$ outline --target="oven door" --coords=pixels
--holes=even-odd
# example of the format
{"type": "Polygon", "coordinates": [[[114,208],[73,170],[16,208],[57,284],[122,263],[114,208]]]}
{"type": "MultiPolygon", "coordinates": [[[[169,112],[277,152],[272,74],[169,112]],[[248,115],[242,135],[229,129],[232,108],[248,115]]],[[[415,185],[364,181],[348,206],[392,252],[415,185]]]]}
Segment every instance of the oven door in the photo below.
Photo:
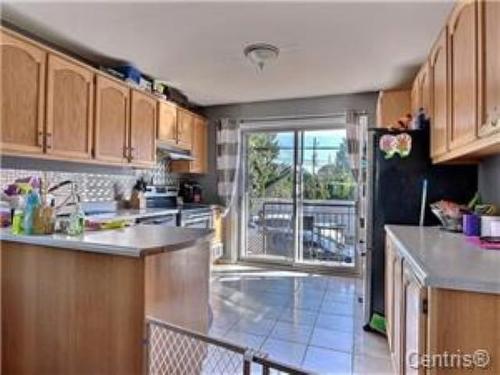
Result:
{"type": "Polygon", "coordinates": [[[181,222],[181,226],[187,228],[213,229],[212,228],[212,216],[206,215],[193,216],[195,215],[184,218],[182,218],[181,222]]]}

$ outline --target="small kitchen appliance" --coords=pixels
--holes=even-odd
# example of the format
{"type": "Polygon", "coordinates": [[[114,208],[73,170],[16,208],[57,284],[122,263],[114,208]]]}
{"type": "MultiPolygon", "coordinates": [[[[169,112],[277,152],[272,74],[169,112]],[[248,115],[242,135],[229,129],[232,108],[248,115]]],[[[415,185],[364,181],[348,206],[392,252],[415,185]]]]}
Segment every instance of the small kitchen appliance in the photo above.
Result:
{"type": "Polygon", "coordinates": [[[180,184],[179,196],[182,197],[184,203],[195,203],[199,204],[202,200],[202,189],[199,184],[195,182],[187,181],[180,184]]]}

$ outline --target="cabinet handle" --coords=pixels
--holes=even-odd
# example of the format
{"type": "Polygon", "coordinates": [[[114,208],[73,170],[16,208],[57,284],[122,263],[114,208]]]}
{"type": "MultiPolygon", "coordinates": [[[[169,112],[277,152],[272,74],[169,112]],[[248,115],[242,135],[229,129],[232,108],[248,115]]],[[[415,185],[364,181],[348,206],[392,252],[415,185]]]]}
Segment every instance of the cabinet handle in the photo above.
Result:
{"type": "Polygon", "coordinates": [[[43,131],[39,130],[37,134],[37,146],[42,147],[43,147],[43,131]]]}
{"type": "Polygon", "coordinates": [[[428,301],[427,299],[423,299],[422,302],[422,312],[423,314],[427,314],[428,312],[428,301]]]}
{"type": "Polygon", "coordinates": [[[52,147],[52,133],[48,132],[47,132],[45,136],[46,138],[46,147],[47,149],[51,149],[52,147]]]}

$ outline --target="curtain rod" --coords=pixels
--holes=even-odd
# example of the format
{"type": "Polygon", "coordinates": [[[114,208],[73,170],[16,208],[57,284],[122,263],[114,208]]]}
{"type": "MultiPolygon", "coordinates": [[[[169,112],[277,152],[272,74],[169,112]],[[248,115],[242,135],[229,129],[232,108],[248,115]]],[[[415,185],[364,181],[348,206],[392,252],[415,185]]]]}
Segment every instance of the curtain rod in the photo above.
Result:
{"type": "MultiPolygon", "coordinates": [[[[250,118],[252,117],[244,118],[239,119],[242,123],[249,122],[253,122],[251,123],[258,122],[288,120],[299,120],[318,119],[345,116],[350,111],[342,111],[344,112],[331,113],[327,114],[315,115],[304,115],[282,116],[276,116],[258,117],[250,118]]],[[[366,111],[351,111],[355,114],[360,115],[366,115],[369,113],[366,111]]]]}

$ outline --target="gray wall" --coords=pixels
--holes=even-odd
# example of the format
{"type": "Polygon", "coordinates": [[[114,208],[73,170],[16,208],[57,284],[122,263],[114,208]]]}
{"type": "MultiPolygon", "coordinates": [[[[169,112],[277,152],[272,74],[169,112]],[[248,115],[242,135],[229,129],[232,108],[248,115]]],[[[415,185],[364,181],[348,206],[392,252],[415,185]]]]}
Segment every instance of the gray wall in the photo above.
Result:
{"type": "Polygon", "coordinates": [[[203,177],[198,179],[204,188],[204,192],[206,200],[213,202],[217,200],[216,188],[216,176],[215,172],[216,164],[216,130],[215,121],[223,117],[244,119],[268,117],[284,117],[293,116],[324,115],[345,112],[346,110],[365,111],[369,114],[370,124],[374,124],[377,96],[377,92],[360,94],[325,96],[319,97],[259,102],[214,106],[205,108],[205,115],[210,119],[208,140],[209,148],[209,173],[203,177]]]}
{"type": "Polygon", "coordinates": [[[500,207],[500,155],[497,155],[486,159],[481,162],[479,166],[479,190],[483,201],[490,203],[494,203],[500,207]]]}
{"type": "MultiPolygon", "coordinates": [[[[216,160],[216,120],[226,117],[244,119],[271,117],[278,117],[326,115],[344,112],[348,110],[363,111],[367,112],[370,118],[370,124],[374,123],[376,107],[377,93],[329,96],[310,98],[270,101],[216,106],[205,108],[205,114],[209,119],[208,152],[209,158],[208,162],[209,168],[209,174],[197,179],[203,187],[205,200],[212,202],[217,202],[216,160]]],[[[224,230],[225,243],[224,250],[224,258],[232,262],[236,261],[239,247],[238,242],[238,220],[239,212],[237,208],[229,214],[225,221],[224,230]]]]}

